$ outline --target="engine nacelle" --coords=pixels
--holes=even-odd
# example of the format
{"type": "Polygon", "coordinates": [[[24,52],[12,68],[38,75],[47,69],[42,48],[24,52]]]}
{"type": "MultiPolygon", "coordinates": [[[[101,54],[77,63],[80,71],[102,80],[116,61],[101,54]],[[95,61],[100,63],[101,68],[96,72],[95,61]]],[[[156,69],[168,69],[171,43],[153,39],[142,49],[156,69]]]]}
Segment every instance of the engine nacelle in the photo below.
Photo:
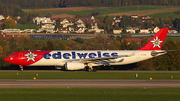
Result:
{"type": "Polygon", "coordinates": [[[84,69],[85,68],[85,64],[77,62],[67,62],[65,65],[65,69],[68,70],[77,70],[84,69]]]}

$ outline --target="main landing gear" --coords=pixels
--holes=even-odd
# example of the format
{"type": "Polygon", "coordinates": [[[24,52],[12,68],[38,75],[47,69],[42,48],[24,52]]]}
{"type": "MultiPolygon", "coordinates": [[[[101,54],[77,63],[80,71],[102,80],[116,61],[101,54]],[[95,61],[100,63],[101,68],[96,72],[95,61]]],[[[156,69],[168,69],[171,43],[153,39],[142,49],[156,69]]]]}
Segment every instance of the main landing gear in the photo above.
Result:
{"type": "Polygon", "coordinates": [[[88,68],[87,71],[92,72],[90,71],[96,72],[98,70],[94,68],[88,68]]]}
{"type": "Polygon", "coordinates": [[[23,70],[23,65],[19,65],[21,70],[22,72],[23,70]]]}
{"type": "Polygon", "coordinates": [[[86,70],[89,72],[96,72],[98,70],[96,68],[92,68],[92,66],[88,66],[87,68],[86,66],[86,70]]]}

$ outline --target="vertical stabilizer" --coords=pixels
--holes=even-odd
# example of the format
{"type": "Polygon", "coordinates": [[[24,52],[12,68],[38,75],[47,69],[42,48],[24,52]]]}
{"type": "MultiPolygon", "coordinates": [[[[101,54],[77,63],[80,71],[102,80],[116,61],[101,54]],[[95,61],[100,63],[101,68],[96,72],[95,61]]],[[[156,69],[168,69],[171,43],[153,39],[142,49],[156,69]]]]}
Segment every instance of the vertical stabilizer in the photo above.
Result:
{"type": "Polygon", "coordinates": [[[163,28],[159,30],[150,40],[145,46],[137,50],[161,50],[162,46],[164,42],[169,29],[170,28],[163,28]]]}

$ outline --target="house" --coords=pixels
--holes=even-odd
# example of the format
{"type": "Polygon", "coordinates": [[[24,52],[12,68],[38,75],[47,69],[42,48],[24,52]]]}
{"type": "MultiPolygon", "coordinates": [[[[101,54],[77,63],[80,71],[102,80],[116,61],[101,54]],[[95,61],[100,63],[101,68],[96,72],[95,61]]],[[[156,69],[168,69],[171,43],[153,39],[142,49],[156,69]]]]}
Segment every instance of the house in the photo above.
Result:
{"type": "Polygon", "coordinates": [[[133,33],[134,35],[135,31],[135,30],[131,28],[132,29],[126,29],[126,32],[131,33],[133,33]]]}
{"type": "Polygon", "coordinates": [[[59,27],[57,30],[57,32],[64,33],[70,33],[70,32],[69,28],[65,27],[67,28],[59,27]]]}
{"type": "Polygon", "coordinates": [[[74,27],[76,28],[70,27],[69,26],[69,30],[70,32],[79,33],[84,33],[87,28],[82,28],[74,27]]]}
{"type": "Polygon", "coordinates": [[[70,18],[60,18],[60,24],[64,27],[66,27],[74,25],[74,23],[72,23],[72,19],[70,18]]]}
{"type": "Polygon", "coordinates": [[[123,32],[121,31],[124,29],[117,29],[113,30],[114,35],[115,34],[119,34],[123,32]]]}
{"type": "Polygon", "coordinates": [[[115,17],[114,20],[115,23],[120,23],[121,21],[121,17],[118,17],[120,18],[115,17]]]}
{"type": "Polygon", "coordinates": [[[42,32],[44,30],[47,32],[54,32],[54,29],[56,24],[56,20],[52,20],[49,18],[36,18],[38,19],[34,20],[36,25],[40,25],[41,30],[40,28],[37,32],[42,32]]]}
{"type": "Polygon", "coordinates": [[[140,29],[140,32],[138,33],[146,33],[147,34],[151,32],[147,29],[140,29]]]}
{"type": "Polygon", "coordinates": [[[85,19],[81,18],[82,19],[77,18],[76,17],[74,21],[77,26],[78,27],[82,27],[86,28],[85,23],[85,19]]]}
{"type": "Polygon", "coordinates": [[[149,20],[153,18],[150,16],[142,16],[142,20],[146,20],[144,19],[149,20]]]}
{"type": "Polygon", "coordinates": [[[47,24],[45,23],[51,24],[55,24],[56,22],[56,20],[51,20],[49,17],[48,19],[44,19],[40,21],[40,24],[47,24]]]}
{"type": "Polygon", "coordinates": [[[5,19],[6,18],[2,15],[0,15],[0,21],[5,19]]]}
{"type": "Polygon", "coordinates": [[[177,33],[176,28],[174,27],[171,28],[170,27],[168,33],[177,33]]]}
{"type": "Polygon", "coordinates": [[[76,33],[84,33],[87,28],[75,28],[74,31],[76,33]]]}
{"type": "Polygon", "coordinates": [[[88,32],[95,32],[95,34],[97,34],[104,33],[104,29],[88,29],[88,32]]]}
{"type": "Polygon", "coordinates": [[[18,20],[20,20],[22,18],[19,16],[15,18],[18,20]]]}
{"type": "Polygon", "coordinates": [[[141,22],[141,24],[146,23],[152,20],[148,19],[142,19],[141,22]]]}
{"type": "Polygon", "coordinates": [[[138,44],[142,44],[140,43],[146,39],[144,38],[126,38],[122,40],[126,40],[128,43],[129,44],[133,41],[138,44]]]}
{"type": "Polygon", "coordinates": [[[40,25],[42,23],[55,23],[55,20],[52,21],[50,18],[42,17],[35,17],[37,18],[33,18],[33,23],[36,25],[40,25]]]}
{"type": "Polygon", "coordinates": [[[17,40],[20,40],[20,37],[17,35],[8,35],[5,33],[0,33],[0,39],[7,40],[9,40],[13,38],[17,40]]]}
{"type": "Polygon", "coordinates": [[[160,29],[160,28],[156,26],[153,30],[152,28],[152,33],[157,33],[160,29]]]}
{"type": "Polygon", "coordinates": [[[50,30],[54,30],[55,26],[55,24],[43,23],[45,24],[41,24],[41,28],[47,30],[45,29],[50,30]]]}
{"type": "Polygon", "coordinates": [[[2,32],[7,33],[21,33],[21,30],[19,29],[5,29],[3,30],[2,31],[2,32]]]}
{"type": "Polygon", "coordinates": [[[37,29],[24,29],[24,33],[34,33],[36,30],[37,29]]]}
{"type": "Polygon", "coordinates": [[[134,26],[136,27],[131,27],[136,31],[140,29],[140,26],[134,26]]]}
{"type": "Polygon", "coordinates": [[[90,16],[84,15],[85,16],[81,16],[81,18],[87,20],[87,21],[91,20],[95,20],[94,16],[90,16]]]}
{"type": "Polygon", "coordinates": [[[138,19],[138,15],[131,15],[131,17],[133,20],[138,19]]]}
{"type": "Polygon", "coordinates": [[[98,29],[98,23],[100,23],[99,19],[93,19],[95,20],[90,20],[86,22],[91,24],[91,28],[94,29],[98,29]]]}

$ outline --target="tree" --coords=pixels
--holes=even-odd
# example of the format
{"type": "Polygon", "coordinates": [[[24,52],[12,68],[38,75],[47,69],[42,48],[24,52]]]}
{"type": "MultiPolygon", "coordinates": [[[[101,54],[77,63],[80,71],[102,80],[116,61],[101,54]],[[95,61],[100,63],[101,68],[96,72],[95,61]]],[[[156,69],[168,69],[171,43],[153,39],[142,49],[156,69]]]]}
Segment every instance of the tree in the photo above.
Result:
{"type": "Polygon", "coordinates": [[[135,50],[140,49],[140,45],[135,42],[136,41],[131,41],[130,45],[130,47],[131,45],[130,50],[135,50]]]}
{"type": "Polygon", "coordinates": [[[29,12],[27,14],[27,21],[28,23],[32,23],[32,18],[33,20],[32,14],[33,13],[29,12]]]}
{"type": "Polygon", "coordinates": [[[159,24],[159,18],[155,17],[152,18],[154,19],[152,19],[154,23],[154,26],[158,26],[159,24]]]}
{"type": "Polygon", "coordinates": [[[129,43],[128,45],[128,41],[127,43],[126,39],[125,39],[121,41],[121,46],[120,44],[121,50],[129,50],[131,47],[129,43]]]}
{"type": "Polygon", "coordinates": [[[61,27],[60,26],[60,19],[59,17],[56,21],[55,30],[56,32],[57,28],[61,27]]]}
{"type": "Polygon", "coordinates": [[[54,45],[52,41],[51,40],[47,40],[47,50],[54,50],[54,45]]]}
{"type": "Polygon", "coordinates": [[[7,19],[3,24],[3,28],[5,29],[6,28],[16,28],[16,24],[15,20],[14,20],[11,18],[7,19]]]}
{"type": "Polygon", "coordinates": [[[177,5],[177,0],[172,0],[172,5],[177,5]]]}
{"type": "Polygon", "coordinates": [[[105,24],[104,27],[105,30],[106,28],[107,32],[111,32],[112,30],[111,31],[112,25],[113,20],[108,16],[105,16],[103,23],[105,24]]]}
{"type": "Polygon", "coordinates": [[[160,27],[158,28],[164,28],[164,24],[161,18],[160,18],[159,22],[160,21],[158,26],[160,27]]]}
{"type": "Polygon", "coordinates": [[[1,47],[0,45],[0,57],[2,57],[3,49],[2,45],[1,47]]]}
{"type": "Polygon", "coordinates": [[[76,38],[75,41],[80,43],[83,44],[84,43],[84,39],[80,38],[76,38]]]}
{"type": "Polygon", "coordinates": [[[157,4],[157,0],[152,0],[152,2],[155,6],[157,4]]]}
{"type": "Polygon", "coordinates": [[[55,49],[58,50],[65,50],[66,48],[65,44],[60,41],[58,41],[55,45],[55,49]]]}

